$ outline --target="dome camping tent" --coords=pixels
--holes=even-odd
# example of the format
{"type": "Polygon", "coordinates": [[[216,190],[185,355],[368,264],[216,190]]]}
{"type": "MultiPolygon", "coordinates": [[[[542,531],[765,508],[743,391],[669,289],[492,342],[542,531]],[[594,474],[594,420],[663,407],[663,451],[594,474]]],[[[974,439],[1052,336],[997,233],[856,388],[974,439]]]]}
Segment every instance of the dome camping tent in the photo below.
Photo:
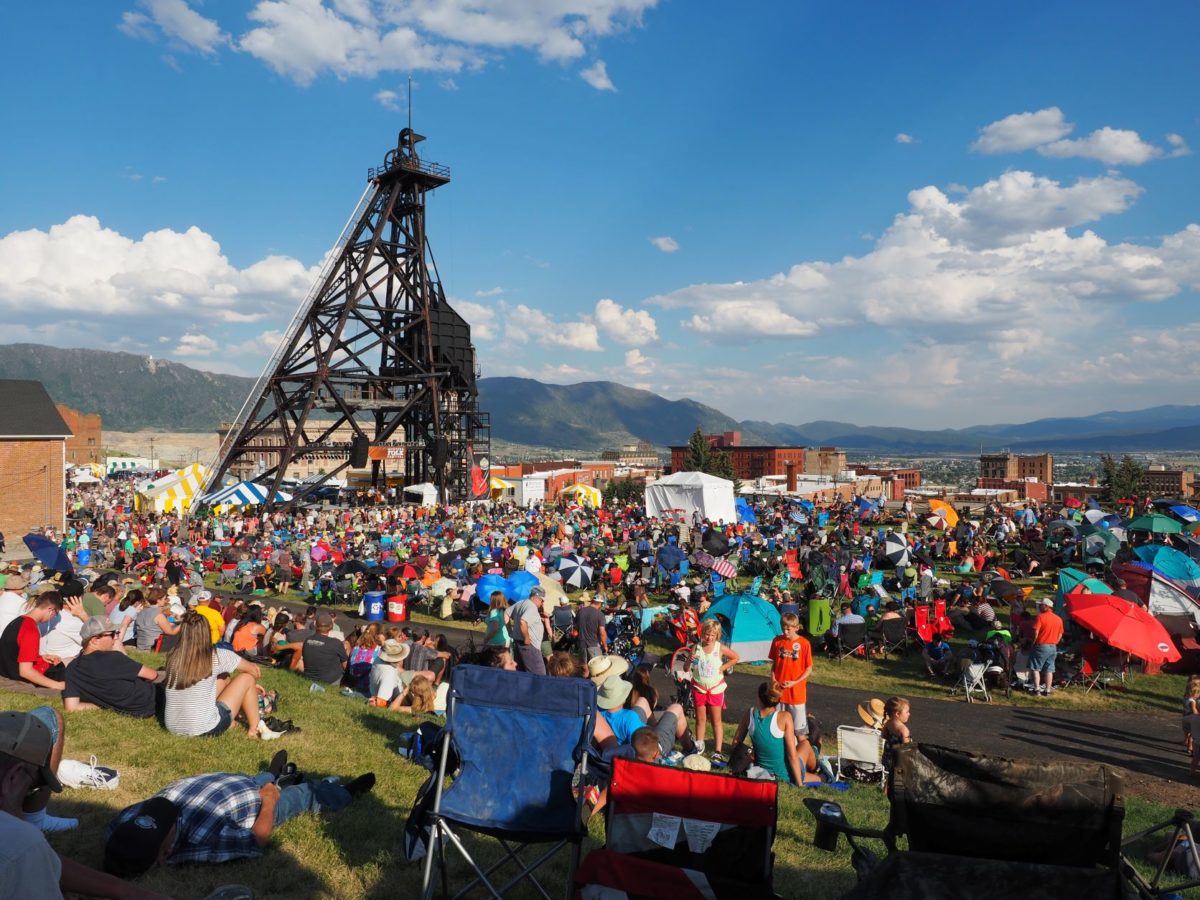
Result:
{"type": "Polygon", "coordinates": [[[761,662],[767,660],[772,640],[781,634],[780,614],[774,606],[758,597],[750,594],[728,594],[713,604],[703,618],[707,619],[716,618],[721,621],[723,628],[722,641],[738,654],[742,662],[761,662]]]}
{"type": "Polygon", "coordinates": [[[697,510],[701,517],[714,522],[721,521],[731,524],[738,522],[733,493],[733,482],[700,472],[679,472],[659,479],[646,487],[645,492],[646,511],[648,516],[672,518],[680,514],[688,521],[697,510]]]}

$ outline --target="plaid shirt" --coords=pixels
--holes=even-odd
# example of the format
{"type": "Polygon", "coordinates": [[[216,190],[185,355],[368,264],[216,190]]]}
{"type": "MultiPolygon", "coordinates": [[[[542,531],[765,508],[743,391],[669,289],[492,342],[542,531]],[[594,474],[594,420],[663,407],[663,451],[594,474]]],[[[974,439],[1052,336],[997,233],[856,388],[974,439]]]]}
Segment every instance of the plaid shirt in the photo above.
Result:
{"type": "MultiPolygon", "coordinates": [[[[212,773],[180,779],[167,786],[157,795],[169,799],[181,808],[176,839],[168,859],[168,863],[217,863],[236,859],[259,856],[261,852],[251,829],[261,807],[260,788],[250,776],[238,774],[212,773]]],[[[120,814],[113,822],[109,830],[139,814],[139,803],[120,814]]]]}

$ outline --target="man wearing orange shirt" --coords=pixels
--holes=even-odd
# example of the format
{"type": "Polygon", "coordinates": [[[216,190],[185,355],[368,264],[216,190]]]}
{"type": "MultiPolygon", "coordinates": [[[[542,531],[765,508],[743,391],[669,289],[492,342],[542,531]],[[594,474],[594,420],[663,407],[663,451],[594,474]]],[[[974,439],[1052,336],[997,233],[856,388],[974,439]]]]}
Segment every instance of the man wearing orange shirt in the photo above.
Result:
{"type": "Polygon", "coordinates": [[[796,735],[808,732],[806,707],[807,697],[807,682],[813,666],[810,642],[799,634],[799,619],[797,615],[789,613],[781,616],[782,635],[773,640],[768,657],[773,662],[772,678],[780,684],[783,690],[780,702],[783,708],[791,712],[796,735]]]}
{"type": "Polygon", "coordinates": [[[1062,619],[1053,612],[1054,601],[1050,598],[1043,598],[1039,603],[1039,613],[1034,622],[1034,637],[1029,659],[1029,666],[1033,679],[1032,693],[1046,695],[1051,693],[1058,643],[1062,640],[1064,629],[1062,619]],[[1044,674],[1044,685],[1041,683],[1044,674]]]}

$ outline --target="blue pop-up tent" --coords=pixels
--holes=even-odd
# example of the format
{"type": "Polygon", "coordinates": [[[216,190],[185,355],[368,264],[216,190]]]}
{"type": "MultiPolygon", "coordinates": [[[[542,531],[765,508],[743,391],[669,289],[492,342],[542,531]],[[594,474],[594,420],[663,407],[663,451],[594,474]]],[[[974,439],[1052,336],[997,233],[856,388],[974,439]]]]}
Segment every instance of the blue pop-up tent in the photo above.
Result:
{"type": "Polygon", "coordinates": [[[726,644],[740,656],[742,662],[761,662],[767,660],[772,640],[781,634],[780,614],[773,605],[752,594],[730,594],[722,598],[711,606],[702,619],[718,618],[723,626],[722,642],[726,644]]]}
{"type": "Polygon", "coordinates": [[[1134,552],[1141,561],[1149,564],[1156,570],[1194,594],[1200,589],[1200,566],[1187,555],[1171,547],[1160,544],[1150,544],[1135,548],[1134,552]]]}

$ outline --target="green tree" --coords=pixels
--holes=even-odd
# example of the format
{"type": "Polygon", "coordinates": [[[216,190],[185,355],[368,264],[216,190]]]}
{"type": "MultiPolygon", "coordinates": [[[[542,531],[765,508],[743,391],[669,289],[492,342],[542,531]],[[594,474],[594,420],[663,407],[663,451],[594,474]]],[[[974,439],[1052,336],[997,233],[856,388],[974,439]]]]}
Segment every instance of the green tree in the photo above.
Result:
{"type": "Polygon", "coordinates": [[[699,425],[696,429],[689,439],[683,462],[683,471],[689,471],[708,472],[712,462],[713,452],[708,440],[699,425]]]}
{"type": "Polygon", "coordinates": [[[1135,498],[1142,493],[1145,469],[1126,453],[1118,463],[1112,456],[1105,454],[1101,460],[1102,472],[1101,476],[1102,496],[1103,502],[1112,505],[1125,498],[1135,498]]]}
{"type": "Polygon", "coordinates": [[[633,500],[640,500],[643,495],[644,485],[627,476],[626,478],[610,480],[603,492],[606,503],[616,500],[622,504],[633,500]]]}

